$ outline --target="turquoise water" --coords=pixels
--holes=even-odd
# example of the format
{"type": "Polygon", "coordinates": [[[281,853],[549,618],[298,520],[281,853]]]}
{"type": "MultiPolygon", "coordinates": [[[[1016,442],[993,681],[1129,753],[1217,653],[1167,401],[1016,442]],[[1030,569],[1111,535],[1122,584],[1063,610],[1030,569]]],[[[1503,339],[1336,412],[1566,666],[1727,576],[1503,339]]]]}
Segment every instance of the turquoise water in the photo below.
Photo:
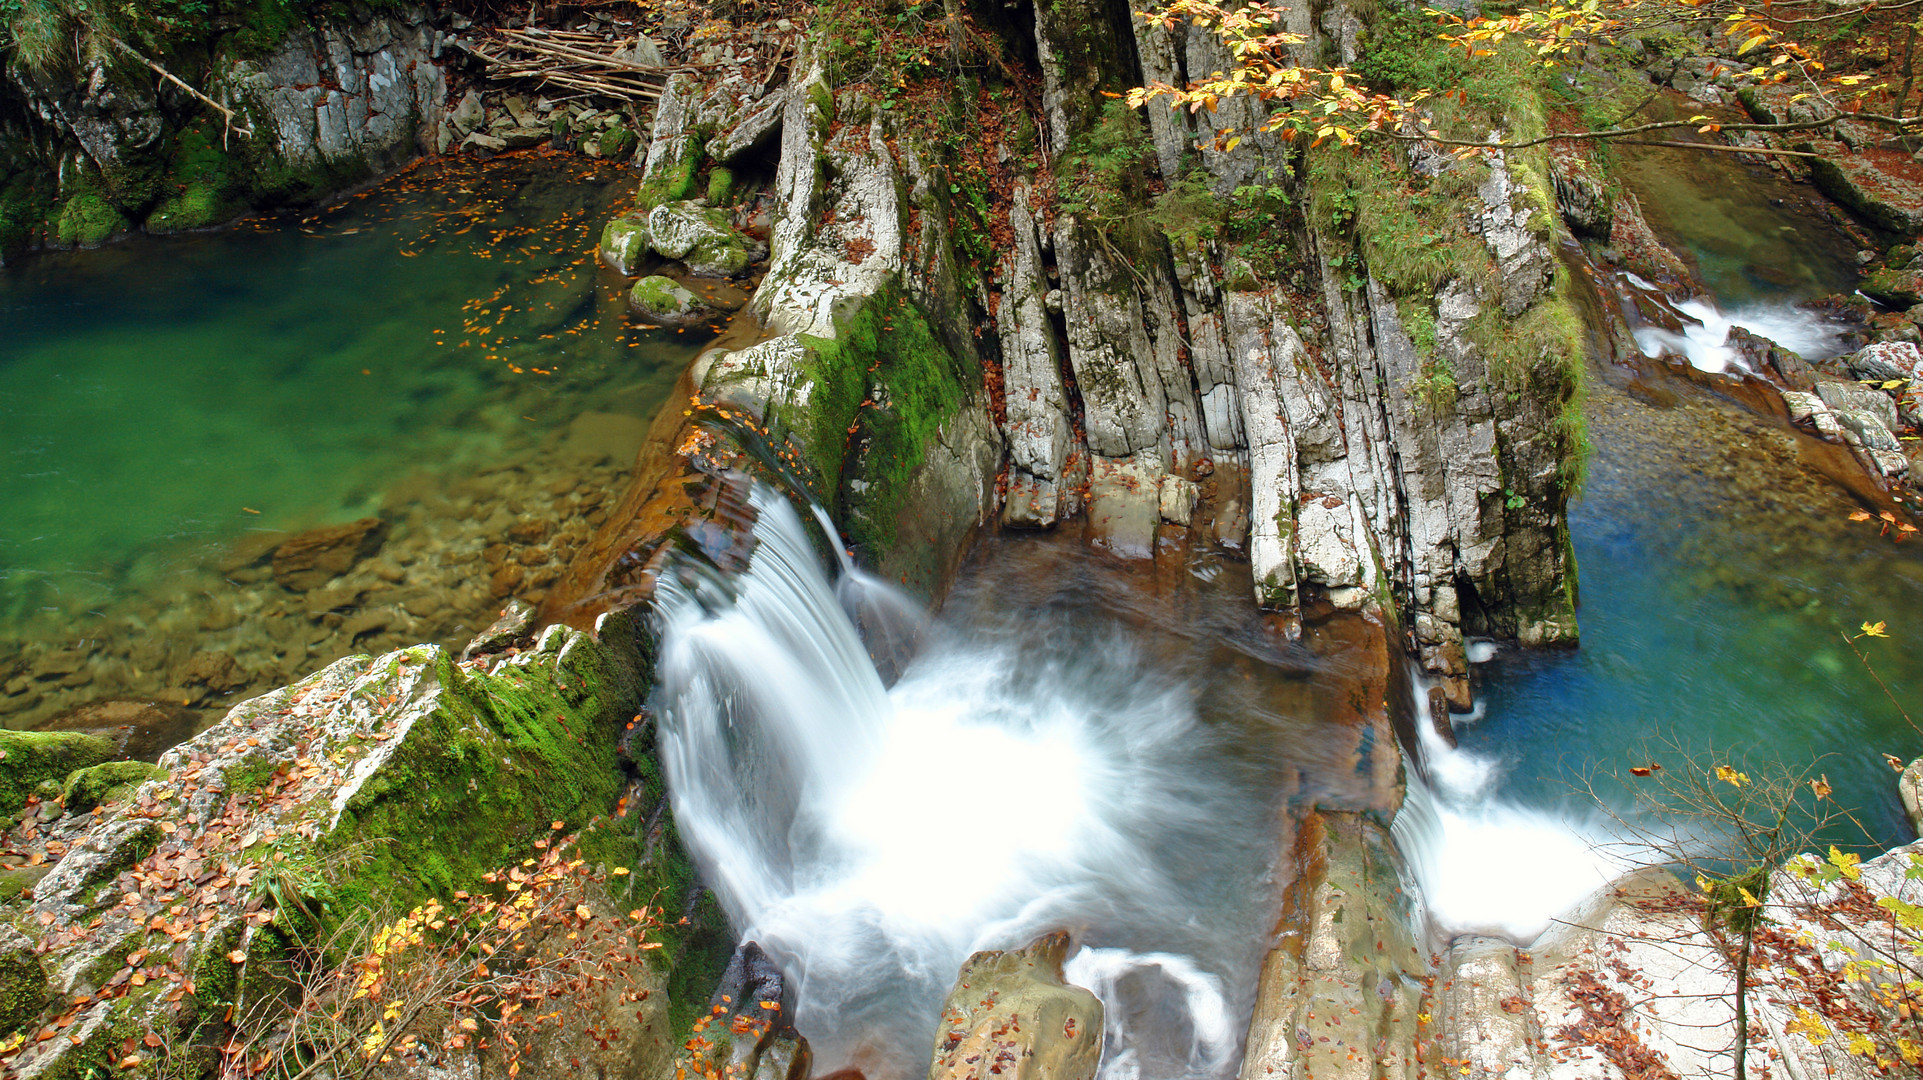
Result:
{"type": "MultiPolygon", "coordinates": [[[[404,512],[462,480],[511,464],[531,487],[582,412],[650,419],[702,338],[628,324],[619,278],[598,266],[593,247],[600,226],[634,187],[631,173],[572,160],[481,163],[427,164],[305,219],[261,220],[211,234],[139,239],[102,250],[36,257],[0,270],[0,614],[0,683],[6,682],[6,642],[70,645],[153,625],[171,606],[225,596],[224,583],[207,571],[237,538],[383,514],[404,540],[404,512]]],[[[594,477],[612,484],[617,463],[604,459],[594,477]]]]}
{"type": "MultiPolygon", "coordinates": [[[[1887,622],[1889,637],[1858,644],[1898,701],[1923,723],[1923,657],[1913,645],[1923,631],[1923,544],[1891,542],[1874,523],[1851,523],[1853,502],[1794,465],[1794,437],[1782,426],[1685,390],[1676,409],[1649,407],[1598,378],[1590,408],[1594,457],[1582,497],[1571,506],[1570,522],[1581,571],[1580,650],[1523,656],[1509,649],[1483,669],[1487,719],[1462,731],[1464,747],[1505,761],[1504,793],[1534,804],[1573,799],[1570,787],[1596,768],[1624,771],[1666,740],[1827,773],[1841,804],[1854,807],[1876,846],[1912,839],[1884,753],[1908,760],[1923,753],[1923,739],[1844,640],[1866,622],[1887,622]]],[[[1651,219],[1686,244],[1711,292],[1725,305],[1794,301],[1855,288],[1848,244],[1836,232],[1792,211],[1802,191],[1712,155],[1661,152],[1631,179],[1665,178],[1637,190],[1651,219]]],[[[1833,839],[1861,841],[1861,832],[1844,828],[1833,839]]]]}

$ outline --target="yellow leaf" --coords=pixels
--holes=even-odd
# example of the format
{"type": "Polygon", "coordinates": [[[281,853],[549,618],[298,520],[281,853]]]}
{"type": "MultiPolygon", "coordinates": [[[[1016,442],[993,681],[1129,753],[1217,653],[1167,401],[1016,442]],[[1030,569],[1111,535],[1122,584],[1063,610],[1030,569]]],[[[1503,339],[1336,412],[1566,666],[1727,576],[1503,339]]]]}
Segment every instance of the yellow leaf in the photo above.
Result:
{"type": "Polygon", "coordinates": [[[1831,1035],[1831,1031],[1820,1016],[1807,1008],[1799,1007],[1795,1019],[1785,1026],[1785,1032],[1793,1034],[1801,1034],[1813,1045],[1819,1045],[1831,1035]]]}
{"type": "Polygon", "coordinates": [[[1885,621],[1879,621],[1873,624],[1866,621],[1860,626],[1863,636],[1876,637],[1887,637],[1885,621]]]}
{"type": "Polygon", "coordinates": [[[1829,862],[1847,879],[1853,881],[1859,880],[1861,875],[1860,856],[1856,854],[1842,852],[1832,844],[1829,854],[1829,862]]]}
{"type": "Polygon", "coordinates": [[[1740,46],[1738,51],[1739,55],[1749,52],[1759,47],[1767,42],[1768,38],[1767,34],[1758,34],[1748,39],[1740,46]]]}
{"type": "Polygon", "coordinates": [[[585,920],[593,918],[592,910],[584,904],[577,906],[574,910],[577,917],[585,920]]]}
{"type": "Polygon", "coordinates": [[[473,1032],[478,1029],[478,1024],[473,1018],[462,1018],[459,1022],[459,1026],[462,1031],[473,1032]]]}
{"type": "Polygon", "coordinates": [[[1832,789],[1825,775],[1809,782],[1815,796],[1819,799],[1825,799],[1830,796],[1832,789]]]}
{"type": "Polygon", "coordinates": [[[1718,765],[1715,770],[1716,778],[1739,788],[1748,784],[1751,780],[1746,774],[1738,771],[1727,765],[1718,765]]]}

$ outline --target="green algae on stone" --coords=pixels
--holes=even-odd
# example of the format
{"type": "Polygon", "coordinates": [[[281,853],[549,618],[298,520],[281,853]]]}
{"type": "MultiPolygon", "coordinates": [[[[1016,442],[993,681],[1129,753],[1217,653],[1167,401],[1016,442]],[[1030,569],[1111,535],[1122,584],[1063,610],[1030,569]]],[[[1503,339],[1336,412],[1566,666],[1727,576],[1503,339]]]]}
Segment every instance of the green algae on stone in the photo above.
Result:
{"type": "Polygon", "coordinates": [[[110,761],[75,771],[68,776],[63,787],[63,803],[68,813],[85,812],[98,806],[126,798],[140,783],[168,775],[166,770],[156,765],[141,761],[110,761]]]}
{"type": "Polygon", "coordinates": [[[0,923],[0,1040],[19,1029],[45,1006],[51,996],[47,983],[46,973],[34,949],[34,943],[17,929],[0,923]]]}
{"type": "Polygon", "coordinates": [[[598,246],[603,261],[614,270],[625,275],[636,274],[649,248],[650,240],[646,214],[630,214],[611,219],[604,229],[598,246]]]}
{"type": "Polygon", "coordinates": [[[113,206],[100,196],[91,192],[83,192],[68,199],[61,207],[53,223],[53,233],[56,244],[66,247],[81,246],[97,246],[117,234],[127,231],[130,227],[125,217],[113,206]]]}
{"type": "Polygon", "coordinates": [[[714,312],[700,298],[674,279],[659,275],[639,279],[630,291],[630,305],[641,320],[655,325],[677,327],[695,324],[712,316],[714,312]]]}
{"type": "Polygon", "coordinates": [[[0,731],[0,817],[15,814],[26,806],[28,797],[45,781],[62,782],[74,771],[105,762],[115,756],[115,746],[105,738],[77,732],[28,732],[0,731]]]}

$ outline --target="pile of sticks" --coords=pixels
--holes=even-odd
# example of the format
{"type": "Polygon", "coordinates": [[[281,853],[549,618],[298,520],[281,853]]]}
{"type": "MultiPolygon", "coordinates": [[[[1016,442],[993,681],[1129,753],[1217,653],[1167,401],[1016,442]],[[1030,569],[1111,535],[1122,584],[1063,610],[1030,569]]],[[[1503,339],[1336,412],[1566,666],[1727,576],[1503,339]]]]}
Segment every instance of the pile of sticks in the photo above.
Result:
{"type": "Polygon", "coordinates": [[[636,43],[632,38],[609,41],[599,34],[553,29],[501,27],[466,45],[466,50],[486,64],[485,77],[494,82],[531,82],[564,92],[584,92],[626,101],[657,102],[670,74],[696,69],[687,67],[651,67],[634,63],[622,56],[636,43]]]}

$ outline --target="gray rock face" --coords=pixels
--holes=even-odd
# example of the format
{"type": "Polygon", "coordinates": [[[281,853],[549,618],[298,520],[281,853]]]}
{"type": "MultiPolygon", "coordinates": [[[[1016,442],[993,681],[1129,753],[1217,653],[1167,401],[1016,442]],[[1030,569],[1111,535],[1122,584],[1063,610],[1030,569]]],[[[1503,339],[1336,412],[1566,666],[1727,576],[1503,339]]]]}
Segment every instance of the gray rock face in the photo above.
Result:
{"type": "Polygon", "coordinates": [[[746,270],[751,261],[748,241],[731,226],[725,212],[706,208],[694,202],[681,201],[658,205],[650,212],[647,222],[649,242],[655,251],[667,258],[681,260],[697,275],[726,277],[737,276],[746,270]]]}
{"type": "Polygon", "coordinates": [[[637,275],[650,246],[650,234],[647,219],[636,215],[625,215],[610,221],[604,229],[599,246],[600,257],[609,267],[624,275],[632,276],[637,275]]]}
{"type": "Polygon", "coordinates": [[[294,32],[267,60],[236,62],[215,77],[209,96],[232,99],[280,160],[298,168],[363,163],[368,172],[390,168],[418,152],[421,135],[440,123],[447,92],[445,76],[432,57],[433,33],[424,10],[415,8],[393,16],[377,16],[365,22],[332,21],[294,32]]]}
{"type": "Polygon", "coordinates": [[[1015,243],[1011,251],[1004,253],[1004,283],[998,320],[1006,398],[1006,419],[1003,426],[1008,442],[1010,477],[1003,507],[1003,522],[1020,527],[1049,527],[1072,509],[1065,505],[1071,484],[1065,474],[1074,441],[1062,373],[1062,355],[1046,305],[1047,288],[1037,227],[1030,209],[1026,184],[1017,186],[1009,213],[1015,243]]]}
{"type": "Polygon", "coordinates": [[[1875,418],[1888,433],[1898,427],[1897,411],[1893,398],[1883,391],[1854,382],[1826,379],[1816,383],[1815,390],[1820,399],[1832,409],[1841,412],[1848,410],[1866,413],[1875,418]]]}

